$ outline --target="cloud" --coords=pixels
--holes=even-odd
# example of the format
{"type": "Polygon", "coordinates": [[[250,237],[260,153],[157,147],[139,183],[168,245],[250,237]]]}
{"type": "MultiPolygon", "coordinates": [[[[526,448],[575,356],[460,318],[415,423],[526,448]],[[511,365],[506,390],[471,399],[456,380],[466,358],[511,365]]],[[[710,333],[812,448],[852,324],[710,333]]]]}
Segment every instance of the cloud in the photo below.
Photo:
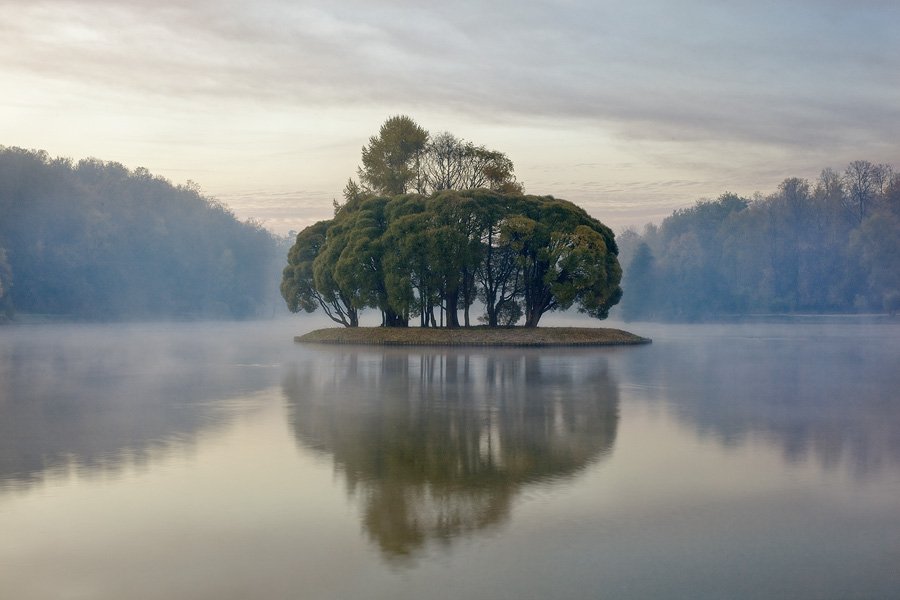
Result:
{"type": "MultiPolygon", "coordinates": [[[[0,124],[33,119],[36,127],[69,119],[73,137],[95,130],[123,148],[129,138],[170,148],[173,159],[185,153],[249,150],[260,156],[336,143],[349,150],[349,166],[329,194],[338,194],[363,142],[386,116],[400,112],[431,117],[437,131],[468,127],[474,140],[508,152],[540,192],[561,181],[543,176],[537,162],[582,178],[568,187],[575,194],[634,194],[649,206],[666,193],[678,198],[720,185],[775,185],[765,178],[775,159],[785,175],[858,157],[889,162],[900,136],[900,36],[895,35],[900,12],[895,2],[684,0],[530,2],[512,1],[349,0],[344,2],[269,0],[250,2],[200,0],[0,0],[0,66],[11,89],[0,101],[0,124]],[[542,144],[555,135],[570,142],[586,130],[623,152],[635,167],[595,186],[599,172],[571,168],[582,161],[614,161],[612,154],[579,157],[574,149],[558,153],[559,162],[505,143],[516,129],[543,129],[542,144]],[[696,181],[694,186],[672,184],[651,194],[632,182],[696,181]],[[297,127],[300,119],[330,119],[327,125],[297,127]],[[497,141],[474,139],[492,126],[497,141]],[[283,117],[281,131],[264,116],[283,117]],[[364,121],[354,142],[348,128],[364,121]],[[262,121],[264,134],[251,130],[262,121]]],[[[212,159],[220,171],[235,161],[212,159]]],[[[285,189],[298,189],[302,182],[289,181],[285,189]]],[[[591,154],[586,141],[577,150],[591,154]]]]}
{"type": "Polygon", "coordinates": [[[624,135],[643,137],[725,137],[779,143],[827,141],[830,127],[839,135],[861,128],[885,137],[884,123],[897,118],[895,74],[900,68],[900,43],[887,17],[899,15],[890,4],[695,2],[592,3],[303,2],[266,1],[251,3],[188,2],[73,2],[59,0],[20,5],[6,27],[2,64],[63,78],[179,98],[279,102],[417,104],[442,108],[452,107],[486,117],[512,112],[526,117],[590,119],[610,123],[624,135]],[[865,119],[855,111],[862,105],[868,109],[865,119]]]}

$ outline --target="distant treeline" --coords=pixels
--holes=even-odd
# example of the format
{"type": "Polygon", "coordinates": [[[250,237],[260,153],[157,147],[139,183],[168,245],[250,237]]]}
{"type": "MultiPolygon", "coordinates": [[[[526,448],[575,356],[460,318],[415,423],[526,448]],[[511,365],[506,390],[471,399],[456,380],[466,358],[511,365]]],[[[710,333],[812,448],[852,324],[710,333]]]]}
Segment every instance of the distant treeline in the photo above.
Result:
{"type": "Polygon", "coordinates": [[[642,233],[627,231],[618,237],[624,269],[622,316],[630,320],[693,320],[716,316],[760,313],[896,311],[900,308],[900,178],[889,166],[856,160],[840,173],[827,168],[814,183],[798,178],[785,179],[773,195],[745,198],[726,193],[714,201],[702,201],[689,208],[676,211],[658,226],[648,224],[642,233]]]}
{"type": "Polygon", "coordinates": [[[76,162],[62,158],[50,158],[45,152],[0,147],[0,306],[8,319],[14,311],[84,319],[141,319],[146,318],[249,317],[273,310],[283,252],[276,238],[258,224],[238,221],[226,207],[201,193],[194,185],[175,186],[141,168],[132,171],[117,163],[88,159],[76,162]]]}

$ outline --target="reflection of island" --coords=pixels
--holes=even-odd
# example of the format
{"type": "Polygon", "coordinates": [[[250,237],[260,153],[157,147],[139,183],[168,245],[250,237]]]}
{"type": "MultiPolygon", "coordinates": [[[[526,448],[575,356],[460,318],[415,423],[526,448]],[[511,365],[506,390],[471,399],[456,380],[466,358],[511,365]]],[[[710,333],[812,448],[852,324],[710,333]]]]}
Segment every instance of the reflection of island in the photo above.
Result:
{"type": "Polygon", "coordinates": [[[241,334],[242,347],[237,345],[237,338],[207,340],[212,329],[201,326],[61,326],[54,327],[8,330],[0,346],[0,490],[26,488],[49,477],[74,470],[83,475],[116,473],[126,467],[143,465],[176,449],[191,448],[200,432],[214,429],[229,420],[229,413],[220,409],[215,401],[263,389],[278,381],[274,370],[239,368],[258,349],[241,334]]]}
{"type": "Polygon", "coordinates": [[[327,351],[289,373],[283,385],[290,404],[290,419],[301,444],[332,455],[337,469],[345,476],[350,492],[363,501],[363,526],[390,558],[409,556],[431,540],[449,542],[452,538],[501,523],[508,515],[512,500],[524,484],[569,476],[612,449],[618,424],[618,391],[602,356],[586,354],[573,361],[551,358],[534,351],[497,352],[490,356],[450,351],[426,355],[417,351],[327,351]]]}

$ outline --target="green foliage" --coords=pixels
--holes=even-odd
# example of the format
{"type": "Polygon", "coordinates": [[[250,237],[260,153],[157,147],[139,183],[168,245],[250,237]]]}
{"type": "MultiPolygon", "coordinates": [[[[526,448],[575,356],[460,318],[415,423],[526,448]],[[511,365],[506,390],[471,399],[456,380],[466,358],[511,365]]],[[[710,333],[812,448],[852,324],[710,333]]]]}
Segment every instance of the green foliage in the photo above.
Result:
{"type": "Polygon", "coordinates": [[[16,282],[8,291],[7,299],[20,313],[38,313],[89,319],[106,319],[180,317],[247,317],[273,310],[273,292],[278,275],[277,240],[258,224],[238,221],[223,205],[201,194],[195,185],[175,186],[143,169],[129,170],[119,164],[87,159],[74,163],[66,159],[51,159],[47,153],[0,147],[0,246],[6,249],[6,263],[16,282]]]}
{"type": "Polygon", "coordinates": [[[522,214],[512,216],[506,220],[501,230],[501,236],[514,252],[520,269],[523,309],[526,326],[536,326],[544,313],[554,310],[566,310],[577,302],[579,310],[597,318],[606,318],[610,307],[617,303],[622,294],[619,285],[622,273],[617,260],[618,250],[611,230],[570,202],[549,197],[523,197],[521,208],[522,214]]]}
{"type": "Polygon", "coordinates": [[[362,182],[372,193],[391,195],[402,194],[415,186],[419,163],[429,134],[408,116],[395,116],[390,118],[382,125],[378,136],[371,137],[367,146],[362,149],[362,166],[359,171],[359,176],[362,182]]]}
{"type": "Polygon", "coordinates": [[[282,293],[291,311],[313,310],[320,305],[331,318],[350,327],[357,322],[344,316],[371,306],[381,312],[383,326],[406,326],[416,313],[422,327],[471,325],[470,309],[479,299],[486,310],[480,320],[492,326],[515,324],[524,314],[527,326],[536,326],[544,312],[572,307],[602,319],[621,296],[618,251],[611,231],[573,204],[550,197],[524,196],[514,174],[512,161],[503,154],[442,133],[432,137],[407,116],[398,116],[389,118],[363,149],[359,175],[362,186],[350,179],[344,189],[344,204],[335,204],[335,218],[330,224],[320,223],[299,234],[283,274],[282,293]]]}
{"type": "Polygon", "coordinates": [[[436,283],[434,274],[429,270],[429,215],[425,213],[425,203],[423,198],[416,196],[410,196],[397,199],[389,204],[389,224],[384,237],[384,246],[391,250],[384,254],[385,287],[389,305],[396,314],[407,316],[419,311],[423,317],[423,324],[428,325],[424,318],[431,314],[427,311],[436,303],[436,283]]]}
{"type": "Polygon", "coordinates": [[[523,194],[523,185],[516,180],[513,162],[504,154],[459,138],[448,132],[431,135],[408,116],[399,115],[387,119],[381,127],[378,135],[371,137],[368,144],[362,148],[362,165],[358,168],[359,184],[350,179],[342,192],[346,202],[365,196],[391,196],[412,192],[427,195],[446,190],[466,190],[483,188],[508,194],[523,194]]]}
{"type": "Polygon", "coordinates": [[[416,312],[423,327],[438,325],[434,310],[439,309],[448,328],[470,323],[468,309],[478,297],[486,307],[485,321],[494,326],[514,323],[524,314],[527,326],[536,326],[544,313],[577,305],[580,311],[602,319],[621,296],[618,251],[611,231],[573,204],[549,197],[507,195],[486,190],[443,191],[432,196],[406,195],[364,198],[344,205],[332,223],[322,222],[299,234],[289,254],[289,266],[285,269],[282,289],[291,310],[325,307],[322,301],[339,290],[354,308],[374,307],[381,311],[386,326],[405,326],[416,312]],[[313,276],[309,277],[308,262],[312,262],[313,276]]]}
{"type": "MultiPolygon", "coordinates": [[[[358,290],[350,287],[342,287],[334,277],[336,265],[349,240],[350,221],[347,210],[341,209],[326,229],[325,243],[320,246],[312,264],[314,288],[323,300],[323,308],[330,318],[347,326],[354,326],[358,324],[358,312],[366,304],[359,297],[358,290]],[[325,307],[333,308],[332,312],[325,307]]],[[[298,238],[305,232],[300,232],[298,238]]]]}
{"type": "Polygon", "coordinates": [[[283,271],[283,275],[280,291],[290,311],[295,312],[303,311],[310,313],[320,306],[326,308],[321,294],[315,289],[313,263],[325,241],[325,233],[331,221],[320,221],[298,234],[295,243],[288,252],[288,265],[283,271]]]}

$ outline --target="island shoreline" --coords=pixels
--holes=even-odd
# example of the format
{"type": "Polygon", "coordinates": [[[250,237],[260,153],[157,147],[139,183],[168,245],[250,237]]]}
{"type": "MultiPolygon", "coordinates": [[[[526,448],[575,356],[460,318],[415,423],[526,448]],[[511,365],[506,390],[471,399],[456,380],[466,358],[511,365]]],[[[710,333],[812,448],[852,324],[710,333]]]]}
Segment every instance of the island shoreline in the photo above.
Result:
{"type": "Polygon", "coordinates": [[[652,343],[652,340],[623,330],[607,328],[563,327],[528,328],[499,328],[477,327],[451,329],[437,328],[418,328],[356,327],[352,328],[329,328],[319,329],[294,337],[295,343],[341,345],[409,346],[454,347],[600,347],[642,345],[652,343]]]}

